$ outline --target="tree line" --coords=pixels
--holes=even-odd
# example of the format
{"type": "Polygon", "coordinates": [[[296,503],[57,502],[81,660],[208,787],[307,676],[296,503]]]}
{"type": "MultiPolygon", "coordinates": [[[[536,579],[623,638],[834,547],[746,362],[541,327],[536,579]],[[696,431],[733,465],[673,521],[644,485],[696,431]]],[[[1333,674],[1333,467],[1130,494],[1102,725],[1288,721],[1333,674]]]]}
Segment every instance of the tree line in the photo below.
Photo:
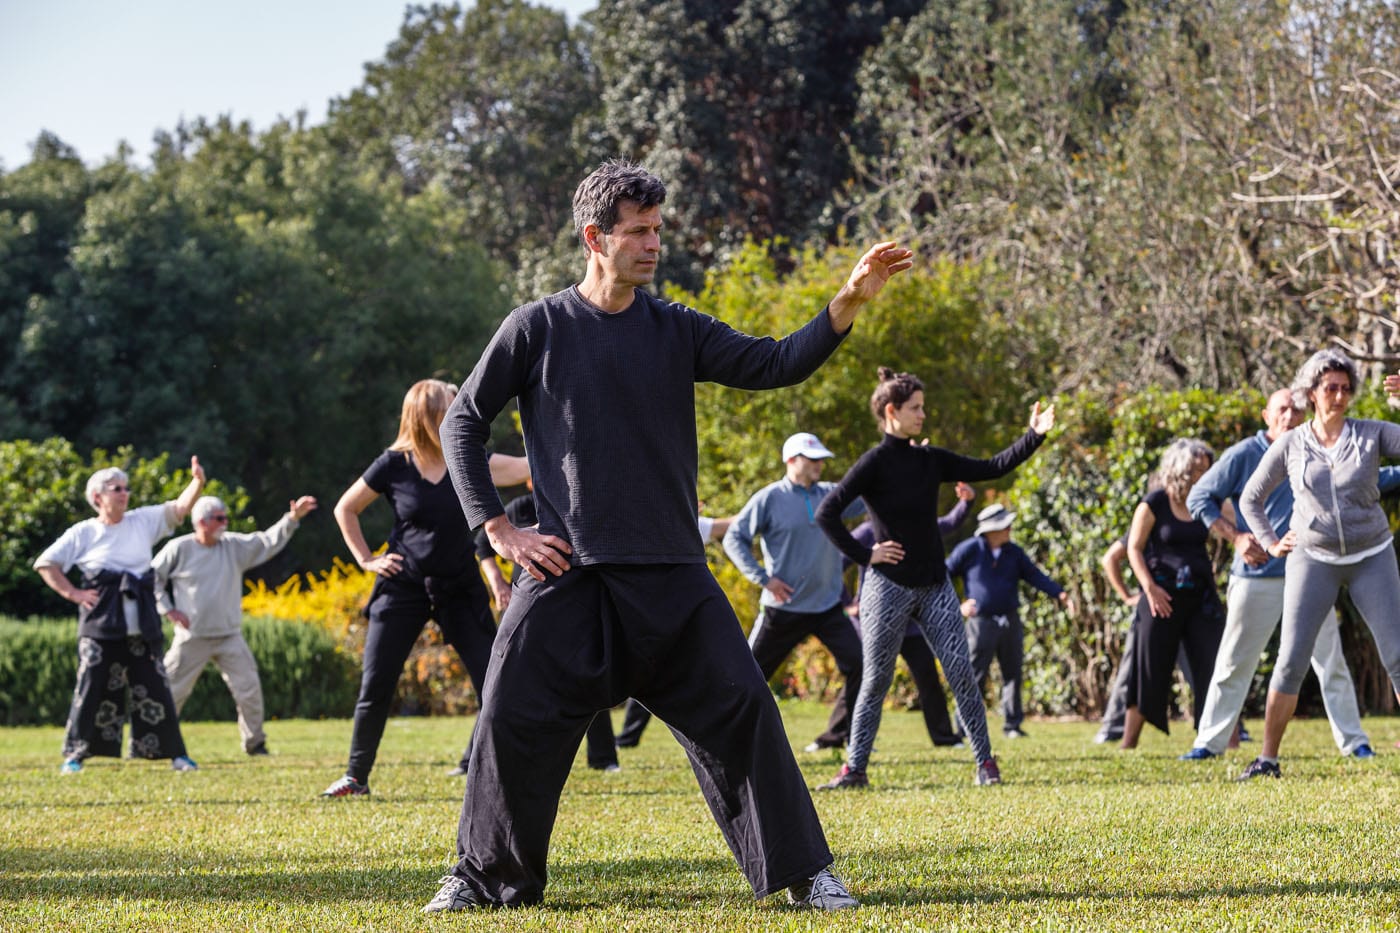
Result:
{"type": "MultiPolygon", "coordinates": [[[[671,184],[662,290],[719,299],[733,321],[755,277],[821,279],[844,244],[893,235],[913,243],[947,292],[921,308],[968,307],[922,358],[971,362],[964,383],[930,384],[930,405],[948,426],[1020,410],[1034,392],[1085,392],[1107,398],[1124,387],[1267,389],[1283,381],[1308,350],[1338,344],[1378,371],[1396,364],[1394,240],[1400,199],[1399,9],[1383,0],[1230,0],[1201,6],[1120,0],[885,0],[604,0],[578,23],[525,0],[481,0],[474,6],[409,6],[399,32],[318,127],[293,118],[260,132],[227,116],[183,122],[153,139],[148,168],[127,151],[89,167],[59,138],[41,134],[29,162],[0,175],[0,438],[65,438],[81,451],[131,444],[139,457],[198,455],[268,523],[297,492],[334,498],[391,438],[401,392],[424,375],[463,378],[501,315],[515,303],[568,285],[582,264],[569,228],[573,185],[605,156],[639,158],[671,184]]],[[[704,400],[736,440],[781,414],[738,393],[718,392],[704,400]]],[[[321,567],[340,546],[328,520],[296,542],[304,564],[321,567]]],[[[872,337],[857,359],[901,365],[911,346],[872,337]]],[[[767,455],[733,439],[727,449],[701,446],[706,468],[767,455]]],[[[736,500],[753,478],[747,465],[709,494],[736,500]]],[[[861,418],[859,405],[831,403],[809,414],[861,418]]]]}

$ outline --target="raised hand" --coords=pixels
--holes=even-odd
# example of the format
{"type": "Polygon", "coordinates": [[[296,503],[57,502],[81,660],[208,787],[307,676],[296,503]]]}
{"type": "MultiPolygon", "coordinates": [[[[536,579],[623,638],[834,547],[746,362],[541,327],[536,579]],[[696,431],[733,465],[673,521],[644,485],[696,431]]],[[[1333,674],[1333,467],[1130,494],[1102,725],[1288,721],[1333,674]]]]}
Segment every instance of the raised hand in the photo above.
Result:
{"type": "Polygon", "coordinates": [[[318,507],[318,503],[314,496],[303,496],[290,502],[288,511],[292,514],[294,519],[300,521],[304,516],[318,507]]]}
{"type": "Polygon", "coordinates": [[[897,241],[885,241],[874,245],[858,260],[847,281],[829,304],[828,310],[834,330],[843,334],[851,326],[860,307],[874,299],[892,276],[912,267],[913,251],[898,246],[897,241]]]}
{"type": "Polygon", "coordinates": [[[1029,425],[1030,429],[1040,436],[1048,434],[1055,424],[1055,411],[1053,403],[1043,410],[1038,400],[1032,408],[1029,425]]]}

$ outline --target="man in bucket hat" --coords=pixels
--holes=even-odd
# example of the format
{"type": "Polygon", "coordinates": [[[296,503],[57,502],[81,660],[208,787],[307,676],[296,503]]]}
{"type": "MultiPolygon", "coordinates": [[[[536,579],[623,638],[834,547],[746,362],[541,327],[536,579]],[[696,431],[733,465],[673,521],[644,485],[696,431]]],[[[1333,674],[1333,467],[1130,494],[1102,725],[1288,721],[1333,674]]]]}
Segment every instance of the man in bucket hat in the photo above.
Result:
{"type": "Polygon", "coordinates": [[[1010,542],[1015,513],[998,504],[980,510],[975,535],[956,546],[946,563],[949,578],[963,578],[965,598],[960,608],[967,621],[970,660],[980,685],[984,688],[993,658],[997,660],[1002,678],[1001,707],[1005,737],[1024,738],[1021,690],[1025,634],[1019,614],[1019,583],[1023,581],[1058,601],[1072,616],[1076,610],[1070,595],[1038,568],[1020,547],[1010,542]]]}

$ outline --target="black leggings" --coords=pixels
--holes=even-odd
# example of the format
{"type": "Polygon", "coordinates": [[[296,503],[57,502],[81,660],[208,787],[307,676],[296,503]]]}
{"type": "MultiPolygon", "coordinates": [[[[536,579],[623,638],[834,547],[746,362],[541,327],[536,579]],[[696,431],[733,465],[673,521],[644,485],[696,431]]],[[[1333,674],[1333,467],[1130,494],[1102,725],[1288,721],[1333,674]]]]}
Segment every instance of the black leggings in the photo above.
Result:
{"type": "Polygon", "coordinates": [[[377,578],[368,609],[369,618],[360,691],[356,706],[347,774],[359,782],[366,782],[375,761],[399,678],[412,648],[430,617],[437,623],[445,641],[457,651],[481,700],[496,627],[485,588],[474,568],[471,574],[439,586],[436,581],[410,581],[384,577],[377,578]]]}

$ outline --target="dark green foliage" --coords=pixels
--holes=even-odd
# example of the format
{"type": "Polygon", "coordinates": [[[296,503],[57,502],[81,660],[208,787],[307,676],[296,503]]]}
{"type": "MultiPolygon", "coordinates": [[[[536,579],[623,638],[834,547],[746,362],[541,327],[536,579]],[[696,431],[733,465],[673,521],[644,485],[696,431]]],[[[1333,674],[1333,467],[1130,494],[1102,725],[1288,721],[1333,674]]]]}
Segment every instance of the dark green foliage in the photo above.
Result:
{"type": "Polygon", "coordinates": [[[864,52],[878,43],[890,22],[922,9],[924,0],[889,0],[878,4],[815,0],[603,0],[590,19],[595,29],[591,45],[601,71],[605,108],[601,133],[624,156],[642,159],[672,187],[667,213],[679,229],[668,240],[665,278],[697,289],[705,270],[750,239],[828,240],[835,231],[825,213],[834,193],[849,181],[851,132],[857,111],[856,69],[864,52]]]}
{"type": "MultiPolygon", "coordinates": [[[[598,157],[576,130],[600,108],[596,69],[580,29],[570,29],[563,12],[518,0],[483,0],[467,5],[408,6],[400,33],[389,45],[383,60],[367,64],[363,85],[333,104],[328,131],[337,148],[414,193],[438,186],[450,192],[462,209],[460,233],[520,278],[522,260],[544,261],[542,254],[553,252],[557,233],[570,227],[571,192],[598,157]]],[[[568,279],[551,281],[545,290],[552,292],[568,284],[568,279]]],[[[581,255],[576,245],[568,244],[570,259],[581,255]]]]}
{"type": "MultiPolygon", "coordinates": [[[[131,508],[175,500],[191,479],[187,464],[179,469],[164,452],[149,460],[138,458],[129,445],[110,453],[99,448],[84,460],[67,441],[56,438],[37,443],[23,440],[0,442],[0,608],[14,616],[66,614],[75,608],[49,589],[32,567],[34,559],[68,527],[95,514],[85,500],[85,484],[93,472],[113,465],[129,474],[131,508]]],[[[206,494],[220,496],[233,513],[232,530],[251,530],[251,520],[237,516],[246,509],[248,497],[241,488],[232,490],[215,480],[206,486],[206,494]]]]}
{"type": "Polygon", "coordinates": [[[328,508],[392,438],[403,393],[412,382],[435,374],[458,380],[467,373],[506,301],[478,245],[460,242],[460,209],[439,189],[408,198],[397,185],[372,179],[354,161],[338,157],[316,133],[280,125],[261,135],[226,120],[185,126],[161,142],[152,172],[114,161],[92,171],[59,157],[35,161],[0,178],[0,258],[0,308],[0,334],[19,337],[0,344],[0,438],[66,438],[80,450],[129,444],[140,457],[168,451],[177,463],[197,453],[211,477],[248,488],[259,527],[273,522],[296,495],[315,494],[323,504],[274,566],[296,570],[300,554],[315,554],[317,566],[341,547],[328,508]]]}
{"type": "MultiPolygon", "coordinates": [[[[348,716],[353,708],[359,681],[358,660],[339,651],[333,637],[318,626],[276,619],[247,619],[244,626],[245,637],[259,665],[267,718],[319,718],[348,716]]],[[[0,618],[0,724],[63,724],[70,705],[77,672],[76,620],[32,619],[22,622],[0,618]]],[[[182,719],[193,721],[208,719],[232,720],[235,715],[233,700],[212,667],[201,676],[183,711],[182,719]]],[[[166,625],[167,647],[172,634],[166,625]]]]}

